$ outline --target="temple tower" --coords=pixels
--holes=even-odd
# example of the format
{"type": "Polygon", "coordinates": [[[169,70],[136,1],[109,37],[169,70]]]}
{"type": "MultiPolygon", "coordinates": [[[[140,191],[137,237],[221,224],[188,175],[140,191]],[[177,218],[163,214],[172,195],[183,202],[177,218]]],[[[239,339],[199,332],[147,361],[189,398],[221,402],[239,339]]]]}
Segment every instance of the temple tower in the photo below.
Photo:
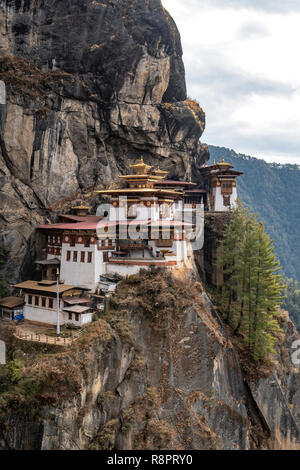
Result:
{"type": "Polygon", "coordinates": [[[209,209],[213,212],[223,212],[232,210],[237,204],[237,177],[244,173],[234,170],[232,164],[224,162],[224,157],[220,163],[213,162],[213,165],[201,168],[200,170],[203,177],[207,182],[209,198],[209,209]]]}

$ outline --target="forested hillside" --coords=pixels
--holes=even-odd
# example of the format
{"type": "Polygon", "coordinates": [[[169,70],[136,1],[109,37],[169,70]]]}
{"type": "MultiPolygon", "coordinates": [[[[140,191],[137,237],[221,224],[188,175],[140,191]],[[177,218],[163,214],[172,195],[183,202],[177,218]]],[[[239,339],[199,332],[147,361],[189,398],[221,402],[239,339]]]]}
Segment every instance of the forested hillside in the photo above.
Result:
{"type": "Polygon", "coordinates": [[[209,146],[211,162],[215,159],[217,161],[224,157],[227,162],[231,162],[235,168],[245,173],[238,181],[238,190],[239,198],[258,214],[260,220],[264,222],[266,230],[274,241],[276,252],[280,260],[285,275],[296,280],[300,281],[300,254],[299,249],[300,227],[300,171],[298,166],[289,164],[283,165],[273,163],[271,164],[259,159],[237,153],[227,148],[209,146]]]}

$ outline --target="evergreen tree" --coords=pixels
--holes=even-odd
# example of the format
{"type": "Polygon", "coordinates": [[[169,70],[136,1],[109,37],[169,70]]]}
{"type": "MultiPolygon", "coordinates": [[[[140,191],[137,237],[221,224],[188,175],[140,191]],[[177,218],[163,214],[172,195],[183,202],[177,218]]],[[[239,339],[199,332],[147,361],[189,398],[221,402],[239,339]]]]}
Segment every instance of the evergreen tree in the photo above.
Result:
{"type": "Polygon", "coordinates": [[[264,360],[273,352],[276,341],[276,335],[280,330],[276,317],[278,313],[278,307],[283,299],[281,294],[283,287],[282,276],[278,273],[281,268],[274,252],[273,242],[265,232],[263,224],[257,222],[256,217],[240,204],[226,231],[221,256],[219,262],[224,272],[224,283],[222,289],[222,299],[220,306],[224,318],[232,327],[235,335],[240,335],[251,354],[257,360],[264,360]]]}

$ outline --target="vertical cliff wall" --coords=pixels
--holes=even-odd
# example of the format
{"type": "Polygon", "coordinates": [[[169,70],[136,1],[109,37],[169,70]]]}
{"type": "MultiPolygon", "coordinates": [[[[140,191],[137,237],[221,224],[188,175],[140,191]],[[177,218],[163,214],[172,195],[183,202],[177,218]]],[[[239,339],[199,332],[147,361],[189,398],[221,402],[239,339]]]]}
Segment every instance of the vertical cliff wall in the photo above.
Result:
{"type": "Polygon", "coordinates": [[[276,354],[271,364],[263,367],[248,356],[244,357],[234,345],[211,302],[193,272],[185,271],[185,281],[177,280],[168,272],[160,270],[134,276],[120,283],[105,315],[87,327],[85,335],[65,351],[51,351],[44,346],[4,335],[4,330],[0,328],[0,337],[6,340],[10,357],[22,359],[24,365],[19,369],[16,362],[5,371],[0,368],[0,449],[128,449],[213,449],[217,450],[278,449],[299,448],[300,434],[299,370],[291,363],[292,343],[299,338],[287,315],[282,314],[280,318],[284,333],[279,339],[276,354]]]}
{"type": "Polygon", "coordinates": [[[191,175],[191,164],[201,165],[208,157],[207,149],[198,142],[205,128],[205,115],[200,107],[187,99],[180,37],[174,22],[158,0],[105,0],[101,1],[79,0],[3,0],[0,5],[0,77],[6,84],[8,97],[6,106],[1,107],[0,120],[0,244],[10,253],[4,272],[12,282],[28,273],[35,251],[33,235],[36,225],[86,191],[101,185],[108,185],[143,153],[146,162],[168,170],[170,177],[183,177],[191,175]]]}
{"type": "MultiPolygon", "coordinates": [[[[233,348],[206,295],[192,273],[185,272],[186,282],[176,280],[168,272],[157,271],[132,277],[119,285],[117,294],[113,296],[109,311],[99,323],[90,325],[84,339],[64,354],[36,356],[28,351],[23,356],[26,365],[16,386],[8,385],[0,403],[0,447],[8,449],[220,449],[250,449],[252,439],[247,407],[247,396],[239,363],[233,348]],[[31,380],[30,393],[25,392],[29,376],[31,380]]],[[[12,339],[9,351],[26,349],[12,339]]]]}

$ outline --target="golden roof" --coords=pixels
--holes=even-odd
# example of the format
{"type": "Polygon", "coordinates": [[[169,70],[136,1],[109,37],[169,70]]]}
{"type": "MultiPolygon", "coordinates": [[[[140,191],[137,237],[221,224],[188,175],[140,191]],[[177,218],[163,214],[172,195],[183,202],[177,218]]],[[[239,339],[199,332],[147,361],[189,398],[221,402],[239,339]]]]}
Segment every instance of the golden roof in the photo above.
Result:
{"type": "Polygon", "coordinates": [[[160,176],[165,175],[166,175],[170,172],[162,170],[159,168],[153,171],[154,176],[155,175],[162,175],[160,176]]]}
{"type": "Polygon", "coordinates": [[[110,194],[137,193],[153,193],[164,194],[181,195],[182,197],[182,192],[178,192],[174,190],[161,189],[155,188],[124,188],[126,189],[108,190],[96,190],[95,193],[103,194],[107,194],[112,195],[110,194]]]}
{"type": "Polygon", "coordinates": [[[165,178],[162,176],[157,176],[153,174],[135,174],[133,175],[119,175],[119,178],[126,179],[126,180],[147,181],[152,182],[150,181],[156,182],[161,180],[165,178]]]}
{"type": "Polygon", "coordinates": [[[131,165],[129,166],[135,170],[137,175],[144,175],[148,173],[148,171],[153,167],[144,163],[143,158],[141,155],[140,162],[134,165],[131,165]]]}
{"type": "Polygon", "coordinates": [[[218,165],[227,166],[232,166],[232,164],[230,163],[226,163],[224,158],[223,156],[222,161],[221,163],[218,163],[218,165]]]}
{"type": "Polygon", "coordinates": [[[71,208],[74,210],[87,210],[91,209],[91,206],[86,206],[82,203],[84,202],[82,200],[78,206],[75,206],[71,208]]]}

